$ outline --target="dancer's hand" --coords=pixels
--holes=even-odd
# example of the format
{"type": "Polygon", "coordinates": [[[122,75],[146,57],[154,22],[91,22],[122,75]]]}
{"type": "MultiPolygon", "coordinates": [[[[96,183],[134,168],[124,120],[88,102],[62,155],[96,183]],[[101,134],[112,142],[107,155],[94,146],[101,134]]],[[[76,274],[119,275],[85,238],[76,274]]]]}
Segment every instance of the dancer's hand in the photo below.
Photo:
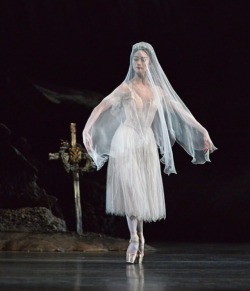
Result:
{"type": "Polygon", "coordinates": [[[203,152],[206,153],[209,151],[212,151],[213,149],[213,145],[210,138],[208,133],[206,132],[204,135],[204,147],[203,152]]]}
{"type": "Polygon", "coordinates": [[[87,151],[90,152],[91,152],[93,147],[91,146],[93,146],[92,141],[92,139],[89,133],[87,133],[85,134],[86,138],[86,142],[85,146],[87,151]]]}

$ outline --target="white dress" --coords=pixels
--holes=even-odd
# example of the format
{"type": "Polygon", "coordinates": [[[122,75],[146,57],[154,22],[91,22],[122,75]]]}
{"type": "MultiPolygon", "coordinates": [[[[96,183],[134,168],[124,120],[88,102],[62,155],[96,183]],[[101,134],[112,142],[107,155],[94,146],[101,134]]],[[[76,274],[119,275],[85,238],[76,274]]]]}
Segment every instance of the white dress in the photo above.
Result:
{"type": "Polygon", "coordinates": [[[164,174],[176,173],[172,149],[173,144],[177,142],[192,158],[192,164],[203,164],[210,161],[209,155],[216,149],[211,140],[207,131],[195,118],[172,87],[159,62],[152,46],[144,41],[133,45],[130,57],[130,64],[126,78],[113,92],[102,100],[93,110],[83,130],[83,142],[97,169],[101,169],[105,162],[109,159],[107,178],[107,186],[106,209],[107,213],[122,215],[134,216],[145,221],[154,221],[166,217],[165,204],[160,165],[160,160],[164,165],[164,174]],[[143,80],[150,90],[151,98],[147,89],[137,86],[138,92],[146,93],[138,96],[136,89],[135,66],[137,61],[134,57],[137,52],[142,50],[149,56],[140,61],[144,63],[141,68],[145,69],[143,80]],[[158,154],[158,148],[161,155],[161,160],[158,154]]]}
{"type": "Polygon", "coordinates": [[[192,164],[203,164],[209,160],[209,153],[216,149],[212,142],[206,129],[199,124],[177,95],[163,85],[164,90],[151,82],[151,97],[137,94],[130,81],[124,82],[109,95],[103,99],[101,103],[94,108],[87,122],[83,132],[83,140],[86,148],[98,170],[109,160],[107,178],[106,201],[106,213],[124,216],[134,216],[143,221],[156,221],[166,217],[165,201],[161,173],[160,160],[164,165],[164,170],[166,174],[176,173],[172,150],[172,146],[176,140],[192,158],[192,164]],[[162,157],[159,157],[158,148],[162,157]]]}
{"type": "Polygon", "coordinates": [[[140,102],[136,105],[138,114],[134,114],[133,109],[135,106],[135,100],[132,95],[122,100],[122,104],[125,114],[125,120],[117,129],[112,140],[111,145],[108,167],[107,179],[106,202],[106,212],[112,214],[134,216],[143,221],[155,221],[166,217],[165,201],[158,150],[153,132],[151,126],[157,110],[155,102],[153,99],[145,101],[137,95],[140,102]]]}

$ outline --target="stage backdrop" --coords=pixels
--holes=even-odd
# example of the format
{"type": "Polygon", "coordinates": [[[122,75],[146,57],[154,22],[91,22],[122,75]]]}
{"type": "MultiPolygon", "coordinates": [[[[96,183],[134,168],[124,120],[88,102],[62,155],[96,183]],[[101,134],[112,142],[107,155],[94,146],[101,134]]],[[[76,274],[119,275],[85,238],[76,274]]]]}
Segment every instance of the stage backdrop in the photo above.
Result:
{"type": "MultiPolygon", "coordinates": [[[[146,236],[152,240],[249,240],[250,207],[249,132],[249,36],[248,1],[180,1],[176,0],[114,1],[6,1],[1,1],[1,55],[0,80],[1,92],[0,121],[11,130],[10,145],[19,151],[37,170],[37,184],[48,194],[59,199],[52,209],[55,214],[65,219],[69,229],[74,231],[75,223],[73,194],[71,177],[55,162],[48,161],[48,153],[58,151],[60,138],[69,140],[69,122],[77,122],[78,142],[82,143],[81,132],[93,107],[123,81],[127,72],[131,48],[134,43],[144,41],[151,43],[165,72],[174,88],[194,115],[208,130],[218,150],[211,157],[212,162],[203,166],[194,166],[180,147],[174,145],[174,154],[178,175],[167,176],[163,174],[167,211],[167,220],[145,226],[146,236]]],[[[81,184],[84,230],[103,232],[113,235],[128,237],[125,218],[105,216],[105,193],[106,165],[101,171],[87,174],[82,177],[81,184]]],[[[17,158],[5,155],[2,149],[1,160],[2,185],[6,181],[11,184],[12,170],[6,172],[3,166],[9,159],[13,168],[17,167],[17,158]]],[[[9,199],[8,193],[1,192],[3,201],[9,199]]],[[[2,148],[6,138],[3,133],[2,148]]],[[[14,204],[7,207],[18,207],[14,204]]]]}

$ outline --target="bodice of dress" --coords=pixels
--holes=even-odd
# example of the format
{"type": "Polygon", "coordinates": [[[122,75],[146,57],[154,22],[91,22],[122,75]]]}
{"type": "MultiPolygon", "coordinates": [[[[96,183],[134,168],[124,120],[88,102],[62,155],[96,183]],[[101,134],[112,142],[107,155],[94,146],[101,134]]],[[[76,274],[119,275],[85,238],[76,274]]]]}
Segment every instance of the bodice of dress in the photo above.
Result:
{"type": "Polygon", "coordinates": [[[130,92],[132,93],[130,94],[124,98],[123,97],[122,103],[123,109],[124,107],[125,119],[124,124],[133,128],[137,130],[141,130],[143,131],[148,128],[151,127],[153,121],[157,110],[156,102],[155,102],[154,98],[146,99],[140,96],[134,92],[130,92]]]}

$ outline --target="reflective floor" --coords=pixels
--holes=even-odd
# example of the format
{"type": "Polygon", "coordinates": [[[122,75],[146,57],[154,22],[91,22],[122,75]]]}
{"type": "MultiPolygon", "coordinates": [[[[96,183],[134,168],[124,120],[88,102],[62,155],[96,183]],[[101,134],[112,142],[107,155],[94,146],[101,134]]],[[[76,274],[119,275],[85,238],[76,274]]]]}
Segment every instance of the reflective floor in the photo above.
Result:
{"type": "Polygon", "coordinates": [[[125,252],[89,253],[42,253],[0,252],[0,290],[95,290],[115,290],[119,291],[126,290],[136,291],[143,290],[157,291],[212,290],[250,290],[250,245],[242,244],[227,245],[223,244],[175,244],[154,245],[158,251],[146,253],[143,265],[128,265],[124,264],[125,252]]]}

